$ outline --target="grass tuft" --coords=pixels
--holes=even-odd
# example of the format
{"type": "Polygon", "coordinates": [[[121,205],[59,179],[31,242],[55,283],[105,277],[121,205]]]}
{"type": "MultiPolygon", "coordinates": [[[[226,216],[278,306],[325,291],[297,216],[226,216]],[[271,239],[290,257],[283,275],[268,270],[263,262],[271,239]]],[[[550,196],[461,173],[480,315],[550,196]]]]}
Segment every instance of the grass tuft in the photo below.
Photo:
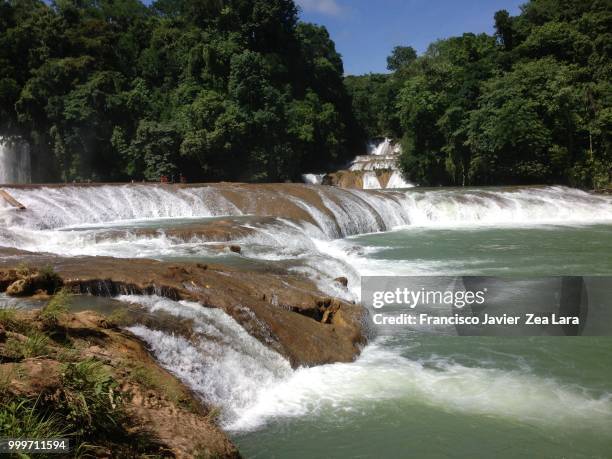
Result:
{"type": "Polygon", "coordinates": [[[48,354],[49,339],[44,335],[38,332],[33,332],[22,341],[15,338],[11,338],[7,340],[6,347],[7,351],[10,353],[23,358],[31,358],[43,356],[48,354]]]}
{"type": "Polygon", "coordinates": [[[3,437],[18,438],[37,438],[44,439],[60,437],[66,433],[66,429],[62,425],[60,418],[57,414],[46,415],[38,409],[38,402],[24,398],[3,403],[0,409],[0,430],[3,437]]]}
{"type": "Polygon", "coordinates": [[[167,399],[176,405],[192,411],[194,408],[191,404],[190,400],[179,385],[170,377],[154,369],[142,364],[127,364],[131,367],[130,374],[130,379],[134,382],[146,389],[155,391],[164,394],[167,399]]]}
{"type": "Polygon", "coordinates": [[[4,308],[0,308],[0,323],[6,330],[13,331],[18,327],[19,322],[17,319],[17,309],[12,307],[8,307],[4,308]]]}
{"type": "Polygon", "coordinates": [[[116,384],[101,362],[94,359],[88,359],[80,362],[64,364],[62,375],[62,381],[65,400],[65,414],[64,418],[70,430],[80,437],[87,437],[93,435],[107,435],[111,436],[119,431],[123,417],[122,401],[116,388],[116,384]]]}
{"type": "Polygon", "coordinates": [[[52,327],[57,325],[61,317],[69,311],[72,302],[71,295],[66,289],[62,289],[55,293],[54,295],[41,311],[40,318],[46,327],[52,327]]]}

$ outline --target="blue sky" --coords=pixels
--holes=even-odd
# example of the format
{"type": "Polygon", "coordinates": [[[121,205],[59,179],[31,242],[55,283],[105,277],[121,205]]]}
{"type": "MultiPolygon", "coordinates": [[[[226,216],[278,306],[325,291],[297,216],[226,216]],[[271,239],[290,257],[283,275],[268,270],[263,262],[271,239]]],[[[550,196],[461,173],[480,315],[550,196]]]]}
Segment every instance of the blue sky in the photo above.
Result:
{"type": "Polygon", "coordinates": [[[336,48],[343,56],[345,74],[357,74],[386,71],[386,58],[395,45],[411,45],[420,53],[426,50],[428,44],[438,39],[462,34],[464,32],[483,32],[492,33],[494,28],[493,14],[497,11],[504,8],[514,15],[519,14],[519,7],[525,0],[295,0],[301,9],[301,19],[326,26],[336,44],[336,48]]]}

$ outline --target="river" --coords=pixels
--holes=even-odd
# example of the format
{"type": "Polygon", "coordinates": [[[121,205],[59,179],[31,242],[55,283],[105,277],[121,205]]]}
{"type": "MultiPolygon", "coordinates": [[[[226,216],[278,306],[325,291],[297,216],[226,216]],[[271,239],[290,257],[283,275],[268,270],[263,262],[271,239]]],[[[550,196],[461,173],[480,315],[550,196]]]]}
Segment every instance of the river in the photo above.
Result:
{"type": "MultiPolygon", "coordinates": [[[[419,332],[373,337],[355,362],[294,369],[280,356],[254,339],[225,313],[163,298],[125,296],[116,300],[137,304],[151,312],[161,311],[194,320],[200,340],[190,341],[175,335],[137,325],[130,330],[148,342],[158,359],[210,403],[220,406],[222,423],[245,457],[552,457],[608,457],[612,447],[612,337],[458,337],[419,332]]],[[[459,189],[417,189],[399,192],[344,191],[321,186],[269,187],[224,186],[168,188],[143,186],[15,188],[8,191],[29,209],[20,213],[0,206],[0,245],[70,255],[99,255],[180,260],[208,260],[256,269],[274,266],[310,276],[324,292],[359,301],[361,275],[612,275],[612,198],[561,187],[459,189]],[[212,239],[201,229],[221,222],[230,229],[232,243],[241,245],[241,255],[228,250],[225,241],[212,239]],[[348,290],[332,281],[337,276],[348,277],[348,290]]]]}

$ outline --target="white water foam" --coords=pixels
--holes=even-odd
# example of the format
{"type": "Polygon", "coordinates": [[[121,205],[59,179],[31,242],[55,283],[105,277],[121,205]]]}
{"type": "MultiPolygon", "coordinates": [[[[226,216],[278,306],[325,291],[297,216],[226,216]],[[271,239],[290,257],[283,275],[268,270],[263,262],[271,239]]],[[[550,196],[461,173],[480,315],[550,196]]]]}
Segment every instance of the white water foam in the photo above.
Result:
{"type": "Polygon", "coordinates": [[[416,361],[403,357],[398,350],[378,342],[368,346],[356,362],[348,364],[343,363],[298,369],[287,379],[265,388],[258,394],[257,401],[232,425],[236,429],[247,430],[256,428],[270,419],[292,416],[313,416],[321,413],[348,412],[374,405],[382,400],[406,400],[417,403],[435,406],[444,410],[497,417],[542,425],[579,426],[605,432],[612,426],[612,400],[610,394],[601,397],[589,396],[580,388],[565,386],[551,379],[544,379],[525,372],[464,366],[440,358],[429,361],[416,361]]]}
{"type": "Polygon", "coordinates": [[[563,187],[538,187],[536,188],[519,188],[484,190],[434,190],[423,192],[406,192],[402,204],[409,217],[409,225],[422,227],[515,226],[554,224],[587,224],[612,221],[612,199],[608,196],[597,196],[575,189],[563,187]]]}
{"type": "Polygon", "coordinates": [[[126,185],[116,186],[106,185],[100,186],[39,187],[30,189],[10,188],[10,193],[28,209],[24,212],[0,215],[0,223],[3,216],[6,226],[16,225],[34,229],[52,229],[78,225],[149,219],[204,217],[228,215],[242,215],[241,211],[213,187],[181,188],[145,185],[126,185]]]}
{"type": "Polygon", "coordinates": [[[399,145],[395,144],[392,140],[388,138],[373,140],[368,143],[367,147],[368,155],[382,156],[386,156],[394,154],[399,154],[401,151],[399,145]]]}
{"type": "Polygon", "coordinates": [[[130,331],[146,341],[160,363],[175,374],[208,403],[222,408],[222,418],[226,424],[233,422],[241,416],[243,411],[249,408],[258,395],[262,386],[272,384],[290,375],[292,371],[288,361],[277,353],[269,349],[250,335],[232,318],[220,309],[207,308],[197,303],[185,301],[177,302],[155,296],[120,296],[120,301],[141,305],[151,312],[163,311],[178,317],[193,320],[195,337],[191,339],[138,325],[128,327],[130,331]]]}
{"type": "MultiPolygon", "coordinates": [[[[488,189],[455,189],[396,192],[357,192],[328,187],[312,188],[326,205],[321,208],[290,195],[281,196],[305,210],[324,233],[331,238],[344,237],[365,232],[386,230],[399,225],[428,226],[462,226],[564,223],[593,223],[612,220],[612,197],[593,195],[574,189],[562,187],[543,187],[488,189]],[[362,225],[366,221],[377,221],[375,225],[362,225]]],[[[188,188],[181,188],[141,185],[67,187],[22,189],[8,188],[10,193],[28,209],[17,213],[4,205],[0,210],[0,222],[3,226],[39,230],[89,224],[106,224],[110,222],[148,219],[223,216],[240,216],[253,210],[249,207],[242,209],[225,197],[221,191],[213,186],[188,188]]],[[[266,198],[266,190],[243,191],[246,197],[255,201],[266,198]]],[[[275,216],[283,217],[282,206],[275,216]]]]}
{"type": "MultiPolygon", "coordinates": [[[[284,267],[310,276],[323,291],[355,300],[359,274],[415,274],[427,269],[418,260],[402,261],[374,260],[364,256],[351,242],[337,240],[346,236],[390,230],[396,228],[455,228],[555,224],[589,224],[612,221],[612,198],[561,187],[441,190],[394,192],[374,192],[318,187],[313,189],[321,199],[318,205],[288,194],[282,198],[306,212],[314,223],[283,218],[283,207],[279,206],[277,217],[272,223],[250,225],[254,234],[234,241],[242,245],[243,257],[284,263],[284,267]],[[346,297],[331,280],[341,275],[349,278],[352,296],[346,297]]],[[[244,191],[247,204],[241,209],[214,186],[182,188],[141,185],[41,188],[28,189],[9,188],[10,193],[26,205],[27,210],[18,212],[8,206],[0,207],[0,245],[34,251],[74,256],[80,255],[154,258],[177,257],[195,258],[228,255],[213,249],[214,242],[196,236],[187,241],[167,236],[163,227],[172,226],[172,219],[244,214],[257,208],[256,201],[267,199],[267,190],[244,191]],[[164,219],[157,232],[142,236],[135,229],[148,225],[155,226],[164,219]],[[117,231],[116,221],[123,221],[121,231],[117,231]],[[115,232],[112,238],[106,235],[110,228],[115,232]],[[57,231],[63,227],[71,231],[57,231]]]]}

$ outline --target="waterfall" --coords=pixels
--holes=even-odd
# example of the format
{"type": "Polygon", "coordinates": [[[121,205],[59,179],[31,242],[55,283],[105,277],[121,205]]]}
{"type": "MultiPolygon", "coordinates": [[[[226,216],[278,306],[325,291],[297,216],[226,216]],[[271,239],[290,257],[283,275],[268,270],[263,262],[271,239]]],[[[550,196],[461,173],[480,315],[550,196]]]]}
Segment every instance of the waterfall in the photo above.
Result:
{"type": "Polygon", "coordinates": [[[354,159],[349,168],[350,171],[357,171],[361,170],[365,171],[382,170],[393,170],[397,168],[397,160],[396,156],[378,156],[370,155],[372,156],[365,155],[367,156],[358,156],[354,159]]]}
{"type": "Polygon", "coordinates": [[[311,173],[307,174],[302,174],[302,178],[303,182],[307,184],[320,185],[322,182],[325,175],[326,174],[314,174],[311,173]]]}
{"type": "Polygon", "coordinates": [[[13,138],[4,138],[0,137],[0,184],[10,184],[31,183],[31,171],[30,152],[29,145],[24,140],[13,138]]]}
{"type": "MultiPolygon", "coordinates": [[[[612,217],[612,197],[592,194],[565,187],[529,187],[521,188],[413,190],[401,191],[374,191],[346,190],[333,187],[307,187],[303,185],[215,185],[190,187],[134,184],[130,185],[72,186],[20,188],[5,187],[13,197],[26,206],[27,210],[20,212],[3,211],[0,202],[0,229],[31,230],[47,230],[82,225],[105,224],[118,221],[169,218],[193,218],[246,215],[275,217],[316,226],[330,239],[367,232],[383,231],[399,225],[430,226],[526,225],[553,223],[611,221],[612,217]]],[[[372,172],[372,181],[377,180],[372,172]]]]}
{"type": "Polygon", "coordinates": [[[357,155],[348,167],[349,171],[354,172],[363,172],[362,189],[398,189],[414,187],[414,184],[408,183],[403,179],[398,167],[399,156],[401,152],[401,146],[387,137],[382,140],[371,140],[368,144],[368,155],[357,155]],[[384,171],[390,179],[381,181],[375,174],[376,171],[384,171]]]}
{"type": "Polygon", "coordinates": [[[377,139],[372,140],[367,144],[368,155],[383,156],[387,155],[391,155],[395,153],[395,146],[392,141],[392,140],[388,138],[381,139],[383,140],[377,139]]]}
{"type": "Polygon", "coordinates": [[[577,387],[539,376],[530,371],[516,371],[476,365],[464,365],[451,358],[434,354],[424,359],[410,359],[399,346],[387,346],[384,337],[372,342],[354,362],[291,369],[287,360],[252,337],[232,318],[222,311],[187,301],[178,302],[154,296],[122,296],[118,300],[134,305],[139,305],[154,314],[160,312],[191,321],[193,332],[186,336],[136,324],[127,329],[146,342],[160,364],[179,378],[202,399],[220,409],[221,427],[233,431],[249,431],[259,428],[272,419],[321,415],[321,413],[341,413],[345,416],[354,411],[355,405],[392,400],[406,400],[440,407],[453,412],[505,418],[542,426],[570,423],[588,423],[589,428],[604,431],[611,421],[612,406],[609,397],[594,397],[577,387]],[[468,397],[462,388],[467,388],[476,396],[468,397]]]}
{"type": "Polygon", "coordinates": [[[264,263],[278,261],[286,269],[301,273],[314,280],[322,291],[338,296],[345,295],[330,281],[340,275],[349,278],[349,295],[358,296],[360,254],[353,251],[350,241],[336,241],[347,236],[384,231],[400,227],[431,228],[454,228],[554,224],[587,224],[612,222],[612,196],[595,195],[564,187],[541,187],[481,189],[457,189],[388,191],[347,190],[334,187],[316,187],[294,184],[249,185],[243,184],[218,184],[185,187],[181,186],[132,184],[128,185],[109,185],[5,188],[28,209],[17,212],[0,201],[0,246],[72,256],[82,255],[164,259],[168,257],[198,259],[237,256],[220,250],[218,234],[225,235],[223,242],[233,241],[242,247],[242,258],[264,263]],[[224,217],[224,226],[215,226],[220,217],[224,217]]]}

